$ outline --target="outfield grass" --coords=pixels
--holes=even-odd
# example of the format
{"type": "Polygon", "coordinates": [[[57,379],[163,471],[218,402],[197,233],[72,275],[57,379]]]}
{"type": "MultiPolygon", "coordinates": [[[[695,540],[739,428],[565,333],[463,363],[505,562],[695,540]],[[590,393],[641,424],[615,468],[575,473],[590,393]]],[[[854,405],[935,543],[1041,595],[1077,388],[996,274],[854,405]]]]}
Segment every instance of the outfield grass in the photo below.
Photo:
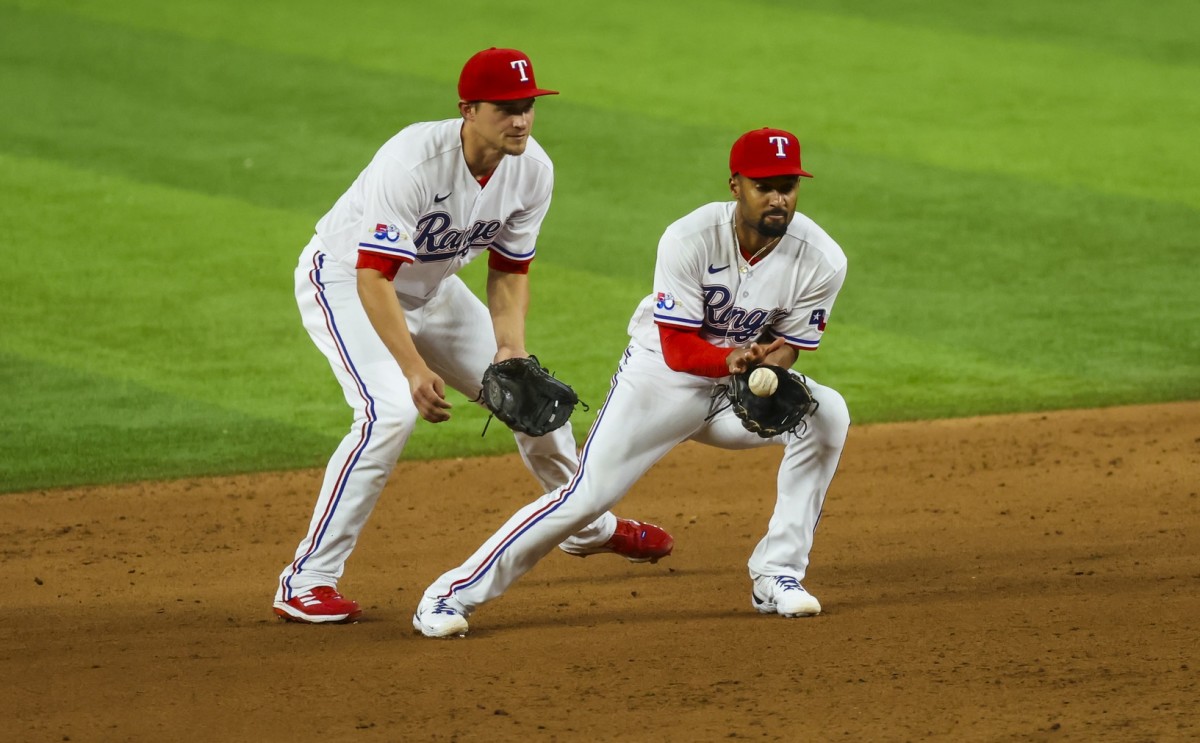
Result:
{"type": "MultiPolygon", "coordinates": [[[[350,419],[328,369],[300,328],[291,293],[291,269],[314,224],[387,137],[407,122],[454,116],[454,81],[465,57],[486,45],[517,46],[531,53],[541,83],[564,93],[539,102],[535,134],[555,159],[559,182],[536,262],[529,347],[592,404],[602,401],[635,304],[649,289],[657,239],[665,225],[703,202],[724,199],[728,146],[741,131],[766,124],[792,129],[803,137],[806,167],[818,176],[801,190],[800,207],[839,240],[850,258],[850,275],[819,353],[802,358],[801,368],[845,393],[859,422],[1200,398],[1200,279],[1194,260],[1200,229],[1200,48],[1200,9],[1192,1],[1009,3],[802,2],[605,2],[586,9],[540,0],[511,13],[480,2],[457,3],[451,13],[433,4],[357,3],[349,10],[314,2],[239,3],[205,0],[186,4],[0,0],[0,243],[8,280],[0,317],[0,490],[321,465],[350,419]]],[[[511,439],[494,427],[481,438],[484,416],[457,396],[454,422],[419,428],[405,456],[436,457],[512,451],[511,439]]],[[[474,265],[464,275],[478,290],[484,273],[474,265]]],[[[578,415],[578,434],[591,422],[594,409],[578,415]]]]}

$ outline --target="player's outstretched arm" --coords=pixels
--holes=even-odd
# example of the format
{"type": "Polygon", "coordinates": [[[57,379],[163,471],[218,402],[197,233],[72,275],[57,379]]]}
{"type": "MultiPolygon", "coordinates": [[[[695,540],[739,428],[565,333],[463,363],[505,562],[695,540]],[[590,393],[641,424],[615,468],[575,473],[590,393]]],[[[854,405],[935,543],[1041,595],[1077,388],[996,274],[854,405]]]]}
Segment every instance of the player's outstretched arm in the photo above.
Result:
{"type": "Polygon", "coordinates": [[[492,320],[498,350],[494,361],[500,361],[515,357],[524,357],[528,355],[525,346],[525,323],[529,305],[529,292],[528,275],[489,269],[487,286],[488,305],[492,320]]]}
{"type": "Polygon", "coordinates": [[[413,401],[422,417],[429,422],[441,422],[449,420],[451,404],[445,398],[444,380],[429,368],[415,347],[402,310],[391,283],[385,275],[373,268],[358,268],[357,273],[357,287],[359,296],[369,320],[378,335],[393,355],[409,383],[413,401]]]}

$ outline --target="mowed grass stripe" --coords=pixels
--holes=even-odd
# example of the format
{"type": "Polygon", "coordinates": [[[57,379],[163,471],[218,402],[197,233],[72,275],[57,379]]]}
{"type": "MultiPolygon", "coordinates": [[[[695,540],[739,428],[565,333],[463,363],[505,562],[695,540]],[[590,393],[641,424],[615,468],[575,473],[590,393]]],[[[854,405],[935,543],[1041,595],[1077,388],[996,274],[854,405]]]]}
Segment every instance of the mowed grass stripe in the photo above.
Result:
{"type": "MultiPolygon", "coordinates": [[[[793,7],[714,0],[647,4],[620,0],[584,7],[566,3],[534,3],[531,12],[505,19],[457,5],[451,8],[428,4],[406,9],[406,26],[435,29],[454,23],[464,48],[451,48],[436,36],[397,43],[387,32],[371,33],[393,11],[390,4],[365,3],[350,18],[314,4],[245,6],[213,1],[185,11],[146,2],[82,7],[62,2],[59,7],[208,42],[217,40],[330,63],[403,80],[450,94],[464,55],[485,45],[523,42],[571,102],[638,117],[660,117],[677,123],[739,131],[771,119],[800,128],[808,139],[846,150],[903,159],[955,170],[996,172],[1111,193],[1200,205],[1194,162],[1181,166],[1177,153],[1192,150],[1194,122],[1200,114],[1200,71],[1183,43],[1188,34],[1147,18],[1176,19],[1180,29],[1198,26],[1195,5],[1174,0],[1152,15],[1131,4],[1067,2],[1046,13],[1039,4],[964,6],[944,0],[906,9],[879,4],[846,10],[829,3],[793,7]],[[788,29],[795,44],[767,61],[712,51],[760,48],[765,28],[788,29]]],[[[610,130],[609,142],[619,144],[621,128],[610,130]]],[[[303,80],[303,65],[292,79],[303,80]]],[[[411,102],[408,89],[396,92],[411,102]]]]}
{"type": "MultiPolygon", "coordinates": [[[[133,29],[68,16],[7,11],[4,20],[5,63],[0,68],[0,91],[21,113],[0,119],[0,148],[13,154],[59,160],[76,166],[201,193],[234,198],[258,205],[319,215],[340,189],[348,185],[382,141],[395,132],[399,118],[435,113],[421,104],[445,93],[417,80],[334,66],[297,57],[257,51],[224,43],[190,40],[159,31],[133,29]]],[[[454,102],[442,100],[441,116],[454,116],[454,102]]]]}
{"type": "Polygon", "coordinates": [[[162,392],[142,385],[85,370],[79,371],[0,353],[0,382],[12,397],[1,406],[6,424],[0,437],[0,493],[50,487],[321,466],[337,439],[331,432],[317,433],[162,392]]]}
{"type": "Polygon", "coordinates": [[[859,0],[851,5],[838,0],[805,0],[805,10],[830,14],[853,16],[894,25],[899,28],[920,27],[982,37],[1019,38],[1032,43],[1041,43],[1173,65],[1195,65],[1200,63],[1200,48],[1194,42],[1200,23],[1200,12],[1192,0],[1157,0],[1151,9],[1122,0],[1058,0],[1054,3],[1014,0],[979,0],[969,3],[927,1],[918,3],[889,0],[859,0]]]}
{"type": "MultiPolygon", "coordinates": [[[[286,426],[324,431],[334,422],[337,391],[324,360],[311,348],[299,323],[291,286],[295,255],[280,249],[281,235],[306,235],[304,221],[287,214],[226,200],[31,160],[0,156],[0,193],[5,193],[3,241],[19,247],[7,261],[8,300],[0,311],[6,331],[0,338],[1,351],[85,376],[140,386],[162,395],[277,422],[286,426]]],[[[5,408],[50,406],[95,407],[105,401],[87,401],[92,386],[82,385],[73,397],[39,396],[40,378],[22,379],[22,394],[5,399],[5,408]]],[[[112,416],[140,415],[139,409],[107,411],[112,416]]]]}
{"type": "Polygon", "coordinates": [[[851,259],[851,273],[830,325],[832,335],[842,319],[881,331],[1049,371],[1126,380],[1174,378],[1172,389],[1200,394],[1200,331],[1190,319],[1200,315],[1192,265],[1200,214],[1191,208],[1147,200],[1124,199],[1009,178],[955,173],[829,152],[829,177],[802,187],[801,200],[844,245],[851,259]]]}

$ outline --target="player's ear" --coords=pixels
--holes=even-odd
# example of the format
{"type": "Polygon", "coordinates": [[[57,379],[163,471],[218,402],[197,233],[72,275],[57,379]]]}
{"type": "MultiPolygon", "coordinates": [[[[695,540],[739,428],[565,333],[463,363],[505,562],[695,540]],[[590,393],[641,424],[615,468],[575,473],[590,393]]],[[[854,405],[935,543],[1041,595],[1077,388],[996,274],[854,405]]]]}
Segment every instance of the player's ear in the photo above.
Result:
{"type": "Polygon", "coordinates": [[[472,120],[476,111],[477,105],[475,102],[471,102],[460,100],[458,106],[461,116],[466,120],[472,120]]]}
{"type": "Polygon", "coordinates": [[[737,176],[735,175],[730,177],[729,181],[729,185],[730,191],[736,198],[738,194],[738,189],[737,176]]]}

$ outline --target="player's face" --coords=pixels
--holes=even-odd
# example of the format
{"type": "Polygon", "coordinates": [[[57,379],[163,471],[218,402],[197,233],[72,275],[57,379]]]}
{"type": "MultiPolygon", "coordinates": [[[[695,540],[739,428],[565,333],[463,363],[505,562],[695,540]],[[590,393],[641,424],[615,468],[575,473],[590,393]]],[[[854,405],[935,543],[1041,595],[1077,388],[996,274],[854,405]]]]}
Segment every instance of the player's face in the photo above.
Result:
{"type": "Polygon", "coordinates": [[[488,147],[508,155],[521,155],[525,151],[534,121],[534,97],[510,101],[493,102],[485,101],[469,104],[469,109],[464,114],[476,134],[488,147]]]}
{"type": "Polygon", "coordinates": [[[757,180],[738,175],[730,178],[730,188],[737,201],[737,222],[750,226],[764,236],[775,237],[785,234],[795,212],[799,177],[795,176],[781,176],[757,180]]]}

